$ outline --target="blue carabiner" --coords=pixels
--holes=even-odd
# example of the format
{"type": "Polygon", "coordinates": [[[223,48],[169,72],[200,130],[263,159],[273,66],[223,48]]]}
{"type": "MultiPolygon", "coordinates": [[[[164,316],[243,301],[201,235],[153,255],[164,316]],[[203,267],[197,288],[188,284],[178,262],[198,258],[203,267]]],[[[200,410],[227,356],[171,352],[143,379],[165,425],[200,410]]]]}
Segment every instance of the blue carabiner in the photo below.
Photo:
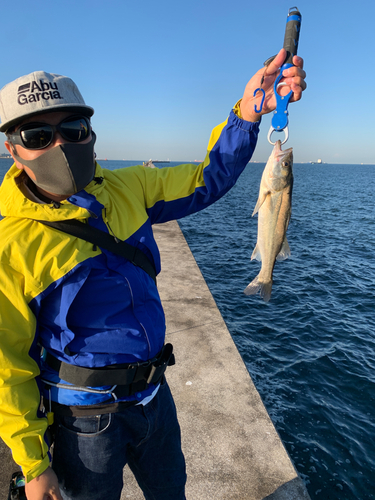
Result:
{"type": "Polygon", "coordinates": [[[260,108],[257,108],[257,106],[255,103],[254,108],[255,113],[261,113],[263,106],[265,98],[265,91],[261,88],[259,88],[254,91],[253,97],[255,97],[258,91],[262,92],[263,96],[260,104],[260,108]]]}

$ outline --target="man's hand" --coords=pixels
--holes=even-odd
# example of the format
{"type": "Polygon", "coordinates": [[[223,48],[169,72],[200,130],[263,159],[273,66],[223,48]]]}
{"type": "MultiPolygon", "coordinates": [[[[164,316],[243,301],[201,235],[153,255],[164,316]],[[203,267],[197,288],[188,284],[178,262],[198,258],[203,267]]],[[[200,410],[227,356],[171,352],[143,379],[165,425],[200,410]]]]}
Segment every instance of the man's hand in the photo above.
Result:
{"type": "MultiPolygon", "coordinates": [[[[273,85],[286,58],[286,53],[285,49],[281,49],[277,56],[268,66],[261,69],[251,78],[246,87],[240,106],[242,116],[244,120],[254,122],[259,121],[261,115],[269,113],[276,108],[276,100],[273,89],[273,85]],[[261,87],[261,80],[264,75],[264,80],[262,84],[262,88],[265,92],[265,97],[263,107],[260,114],[255,112],[254,106],[256,103],[258,109],[262,98],[260,91],[254,98],[254,91],[261,87]]],[[[285,83],[278,92],[282,95],[287,95],[292,89],[293,93],[290,102],[294,102],[300,100],[302,96],[302,91],[306,89],[306,85],[305,80],[306,74],[303,68],[303,59],[297,56],[293,56],[293,62],[294,66],[283,71],[283,77],[280,83],[285,83]]]]}
{"type": "Polygon", "coordinates": [[[25,489],[26,495],[28,500],[63,500],[59,490],[58,481],[57,477],[54,471],[49,467],[40,475],[29,482],[25,484],[25,489]]]}

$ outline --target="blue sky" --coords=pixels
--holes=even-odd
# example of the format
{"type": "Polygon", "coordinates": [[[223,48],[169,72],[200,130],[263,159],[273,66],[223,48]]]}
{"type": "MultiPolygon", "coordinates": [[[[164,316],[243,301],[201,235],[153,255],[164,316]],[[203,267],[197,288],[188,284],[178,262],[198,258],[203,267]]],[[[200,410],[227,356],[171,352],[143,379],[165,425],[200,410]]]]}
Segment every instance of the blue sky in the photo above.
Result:
{"type": "MultiPolygon", "coordinates": [[[[301,102],[289,106],[289,140],[286,146],[294,148],[295,163],[319,159],[331,163],[375,163],[373,134],[375,111],[375,67],[374,63],[375,39],[375,2],[363,1],[281,0],[187,0],[183,2],[168,0],[151,1],[117,0],[69,0],[39,3],[19,0],[2,4],[2,57],[0,86],[35,70],[43,70],[70,76],[77,84],[87,103],[95,108],[93,125],[98,137],[96,148],[97,156],[112,159],[144,160],[151,158],[190,161],[203,159],[211,130],[217,124],[225,120],[232,106],[242,96],[246,83],[268,57],[277,53],[283,43],[286,18],[290,7],[297,6],[303,16],[298,54],[305,58],[308,87],[301,102]]],[[[269,115],[263,118],[258,144],[253,160],[266,161],[272,149],[266,138],[271,119],[269,115]]],[[[0,152],[5,152],[5,147],[1,145],[0,152]]]]}

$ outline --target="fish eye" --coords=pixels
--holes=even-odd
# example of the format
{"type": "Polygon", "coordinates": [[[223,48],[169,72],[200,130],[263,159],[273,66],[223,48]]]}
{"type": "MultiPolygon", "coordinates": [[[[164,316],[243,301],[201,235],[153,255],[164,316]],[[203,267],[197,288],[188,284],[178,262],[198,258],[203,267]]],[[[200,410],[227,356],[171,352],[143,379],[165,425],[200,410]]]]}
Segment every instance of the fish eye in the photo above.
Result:
{"type": "Polygon", "coordinates": [[[284,167],[288,167],[289,166],[289,162],[285,161],[286,162],[282,162],[282,166],[284,167]]]}

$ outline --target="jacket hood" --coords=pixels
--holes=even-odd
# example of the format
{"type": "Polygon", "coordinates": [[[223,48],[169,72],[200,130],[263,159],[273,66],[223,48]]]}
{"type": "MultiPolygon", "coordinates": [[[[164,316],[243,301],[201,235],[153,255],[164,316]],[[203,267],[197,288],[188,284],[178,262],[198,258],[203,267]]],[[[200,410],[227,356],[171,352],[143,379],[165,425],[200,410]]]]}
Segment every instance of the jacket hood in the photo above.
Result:
{"type": "MultiPolygon", "coordinates": [[[[54,221],[77,218],[86,218],[90,217],[90,212],[86,209],[72,204],[67,200],[61,201],[58,209],[52,204],[44,204],[31,201],[23,192],[24,185],[23,181],[24,177],[23,171],[18,169],[14,163],[6,174],[0,188],[0,214],[4,217],[8,216],[27,219],[54,221]]],[[[103,188],[103,184],[98,184],[93,180],[84,190],[90,193],[97,195],[103,188]]],[[[103,177],[103,171],[100,166],[96,163],[95,177],[103,177]]]]}

